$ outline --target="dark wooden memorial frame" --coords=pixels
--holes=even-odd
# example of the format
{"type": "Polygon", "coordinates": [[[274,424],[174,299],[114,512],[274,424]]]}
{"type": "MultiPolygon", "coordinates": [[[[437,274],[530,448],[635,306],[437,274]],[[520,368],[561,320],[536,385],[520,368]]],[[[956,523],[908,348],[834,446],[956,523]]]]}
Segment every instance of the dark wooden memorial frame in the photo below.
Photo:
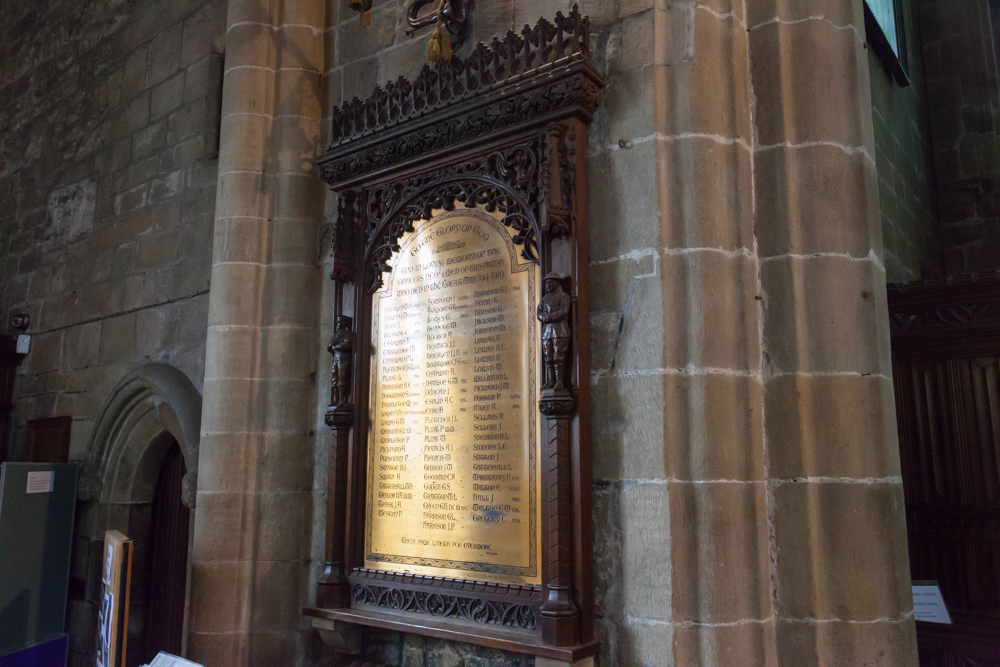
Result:
{"type": "Polygon", "coordinates": [[[333,111],[332,144],[320,163],[324,180],[340,195],[331,277],[335,282],[335,314],[345,331],[334,336],[334,387],[325,422],[334,430],[329,455],[325,569],[317,586],[317,608],[305,610],[312,617],[452,639],[571,662],[594,654],[589,366],[587,192],[587,127],[599,103],[603,81],[590,60],[589,21],[575,9],[554,19],[475,47],[469,58],[435,70],[425,68],[413,82],[402,78],[362,101],[356,99],[333,111]],[[525,256],[539,263],[540,277],[554,271],[563,277],[563,288],[571,297],[567,390],[540,390],[541,433],[541,585],[489,583],[379,571],[364,568],[363,540],[370,378],[371,293],[379,287],[401,236],[433,211],[463,206],[499,211],[525,256]]]}

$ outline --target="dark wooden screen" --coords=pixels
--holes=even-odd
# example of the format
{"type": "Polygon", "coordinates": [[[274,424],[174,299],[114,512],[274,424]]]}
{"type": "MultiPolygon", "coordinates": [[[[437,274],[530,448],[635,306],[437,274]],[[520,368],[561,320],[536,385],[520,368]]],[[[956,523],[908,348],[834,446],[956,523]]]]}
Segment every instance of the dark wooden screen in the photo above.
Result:
{"type": "Polygon", "coordinates": [[[160,650],[180,656],[182,646],[187,572],[190,511],[181,502],[181,483],[186,470],[182,453],[178,445],[174,444],[167,453],[162,465],[155,492],[152,510],[149,546],[149,564],[146,601],[147,607],[144,624],[143,656],[137,664],[151,661],[160,650]]]}
{"type": "Polygon", "coordinates": [[[68,462],[72,421],[72,416],[62,416],[43,419],[27,421],[25,441],[26,455],[26,460],[31,462],[62,463],[68,462]]]}
{"type": "Polygon", "coordinates": [[[914,580],[937,580],[955,625],[917,623],[922,666],[1000,667],[1000,277],[994,273],[950,281],[937,281],[905,286],[889,286],[889,302],[892,326],[893,372],[907,518],[911,575],[914,580]]]}

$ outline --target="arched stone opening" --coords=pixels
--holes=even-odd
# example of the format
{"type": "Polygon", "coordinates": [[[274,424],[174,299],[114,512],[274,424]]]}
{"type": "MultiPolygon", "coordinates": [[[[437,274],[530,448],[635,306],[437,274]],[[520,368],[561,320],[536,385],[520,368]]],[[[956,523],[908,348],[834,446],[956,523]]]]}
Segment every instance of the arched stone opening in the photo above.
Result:
{"type": "MultiPolygon", "coordinates": [[[[85,597],[96,620],[101,577],[101,552],[105,530],[117,530],[134,540],[132,602],[129,618],[129,640],[128,665],[138,665],[149,660],[148,650],[166,648],[145,646],[150,608],[146,598],[151,594],[154,560],[151,551],[155,517],[163,514],[165,462],[175,471],[177,465],[187,473],[173,481],[180,501],[172,510],[193,511],[197,478],[201,412],[201,395],[184,373],[169,364],[153,363],[141,367],[124,378],[111,393],[93,432],[81,471],[76,548],[88,548],[85,597]]],[[[168,525],[185,532],[166,541],[175,544],[182,539],[183,571],[178,578],[187,589],[190,579],[190,529],[194,520],[186,517],[181,521],[167,521],[168,525]]],[[[178,613],[182,615],[182,638],[186,636],[188,595],[178,613]]],[[[164,545],[164,535],[158,534],[157,545],[164,545]]],[[[163,562],[154,566],[161,572],[163,562]]],[[[186,641],[178,649],[186,651],[186,641]]]]}

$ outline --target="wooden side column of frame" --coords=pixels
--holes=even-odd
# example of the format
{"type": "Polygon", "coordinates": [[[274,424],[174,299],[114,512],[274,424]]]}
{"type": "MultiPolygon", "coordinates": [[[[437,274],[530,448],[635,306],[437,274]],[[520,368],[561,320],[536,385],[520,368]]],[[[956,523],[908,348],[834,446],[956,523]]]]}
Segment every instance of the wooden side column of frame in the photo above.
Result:
{"type": "Polygon", "coordinates": [[[329,448],[328,464],[325,568],[318,582],[317,595],[317,606],[331,609],[348,607],[350,603],[350,587],[347,577],[347,550],[348,546],[347,501],[349,453],[351,432],[354,425],[355,412],[352,399],[356,350],[353,341],[354,333],[351,320],[345,314],[345,287],[353,282],[356,271],[356,217],[359,194],[348,190],[340,197],[331,275],[335,282],[334,333],[329,349],[333,357],[331,377],[331,400],[325,416],[325,423],[333,430],[333,439],[329,448]]]}
{"type": "MultiPolygon", "coordinates": [[[[576,393],[573,389],[575,363],[573,359],[580,349],[573,339],[576,327],[572,327],[574,304],[561,316],[569,333],[567,350],[560,354],[553,345],[546,346],[544,320],[541,328],[542,340],[539,349],[543,358],[543,369],[554,363],[556,367],[553,379],[547,377],[549,370],[543,370],[542,384],[548,379],[554,380],[557,386],[543,388],[539,402],[544,424],[541,458],[543,551],[542,556],[543,604],[540,610],[542,642],[555,646],[571,646],[579,644],[581,639],[580,615],[574,583],[574,523],[572,475],[573,463],[573,431],[572,422],[577,405],[576,393]]],[[[574,264],[564,252],[566,239],[573,234],[577,204],[572,169],[575,159],[575,122],[551,124],[541,132],[542,162],[539,177],[540,266],[543,285],[552,273],[558,275],[559,291],[565,290],[567,295],[575,295],[574,264]]]]}
{"type": "Polygon", "coordinates": [[[579,612],[573,601],[573,584],[572,512],[570,474],[570,419],[577,403],[569,390],[543,390],[539,405],[545,424],[542,457],[543,507],[542,528],[546,537],[547,546],[542,555],[544,601],[540,611],[542,638],[545,643],[556,646],[572,646],[579,643],[579,612]]]}

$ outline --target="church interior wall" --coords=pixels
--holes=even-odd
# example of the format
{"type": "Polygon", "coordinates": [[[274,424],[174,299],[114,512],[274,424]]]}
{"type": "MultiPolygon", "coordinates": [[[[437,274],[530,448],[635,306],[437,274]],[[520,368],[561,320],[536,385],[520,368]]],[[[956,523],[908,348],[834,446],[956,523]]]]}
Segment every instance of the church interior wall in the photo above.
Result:
{"type": "MultiPolygon", "coordinates": [[[[199,392],[203,382],[216,190],[219,109],[226,0],[193,0],[177,2],[4,2],[0,58],[0,317],[22,312],[30,315],[31,352],[19,369],[9,459],[22,458],[26,420],[62,415],[72,415],[70,460],[87,460],[94,427],[118,382],[143,364],[160,361],[179,369],[199,392]]],[[[134,526],[148,520],[149,506],[103,505],[95,499],[78,508],[67,627],[71,634],[70,665],[93,664],[94,636],[103,531],[109,526],[134,526]]],[[[137,435],[133,456],[141,455],[149,443],[137,435]]]]}
{"type": "Polygon", "coordinates": [[[937,182],[927,95],[928,86],[924,63],[923,36],[919,19],[919,3],[902,3],[905,46],[908,57],[908,86],[901,85],[876,47],[868,49],[876,153],[875,157],[878,173],[887,279],[891,284],[944,277],[944,245],[938,213],[937,182]]]}

